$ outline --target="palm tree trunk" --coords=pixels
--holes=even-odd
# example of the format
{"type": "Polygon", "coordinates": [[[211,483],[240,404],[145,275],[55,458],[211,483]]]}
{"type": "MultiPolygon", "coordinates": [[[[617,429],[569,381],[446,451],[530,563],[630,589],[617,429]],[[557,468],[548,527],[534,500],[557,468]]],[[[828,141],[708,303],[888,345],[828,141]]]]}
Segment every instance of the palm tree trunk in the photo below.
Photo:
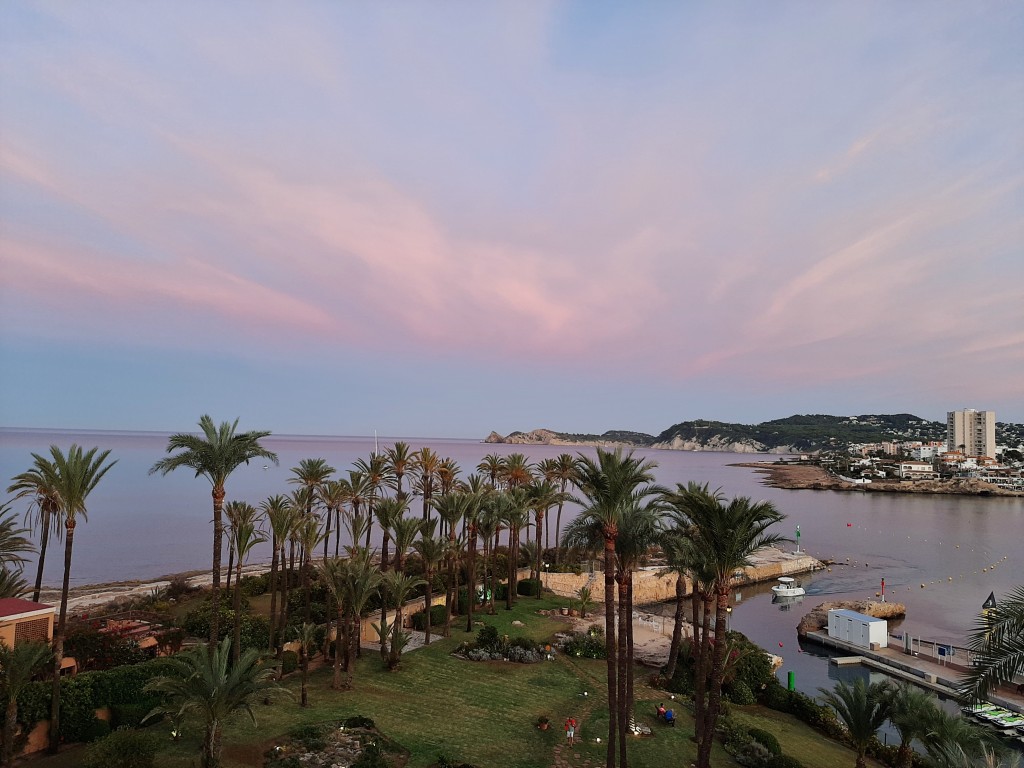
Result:
{"type": "Polygon", "coordinates": [[[65,524],[65,549],[64,568],[59,616],[57,630],[54,634],[53,642],[54,656],[54,671],[52,683],[50,728],[48,749],[51,754],[56,754],[59,747],[60,683],[60,673],[63,656],[63,648],[66,625],[67,605],[72,557],[73,544],[76,521],[73,515],[67,518],[65,524]]]}
{"type": "Polygon", "coordinates": [[[212,491],[214,519],[214,534],[212,568],[212,605],[209,641],[209,651],[211,655],[218,644],[219,628],[220,604],[222,548],[223,538],[223,528],[222,515],[225,492],[224,486],[215,486],[212,491]]]}
{"type": "Polygon", "coordinates": [[[311,561],[312,553],[304,550],[301,567],[302,573],[302,584],[304,595],[304,623],[311,623],[311,590],[310,579],[311,561]]]}
{"type": "Polygon", "coordinates": [[[514,552],[514,546],[513,531],[510,526],[508,534],[508,587],[506,599],[506,610],[512,611],[513,601],[513,594],[515,587],[515,576],[517,561],[514,552]]]}
{"type": "Polygon", "coordinates": [[[698,746],[698,755],[697,768],[710,768],[711,749],[713,742],[714,731],[720,709],[724,666],[727,651],[726,634],[728,598],[728,591],[718,588],[716,598],[715,643],[709,685],[707,711],[705,719],[703,739],[698,746]]]}
{"type": "Polygon", "coordinates": [[[476,580],[476,527],[474,523],[469,526],[469,540],[467,544],[467,604],[468,608],[467,613],[467,621],[466,632],[472,632],[473,626],[473,619],[475,604],[476,580]]]}
{"type": "Polygon", "coordinates": [[[241,556],[240,555],[236,566],[237,570],[234,589],[233,600],[234,625],[232,647],[232,661],[237,663],[240,656],[241,611],[241,591],[240,587],[242,564],[241,556]]]}
{"type": "MultiPolygon", "coordinates": [[[[556,565],[560,563],[561,547],[560,524],[563,506],[563,502],[559,501],[556,522],[556,526],[555,561],[556,565]]],[[[563,480],[561,484],[561,493],[565,493],[566,482],[563,480]]]]}
{"type": "Polygon", "coordinates": [[[229,542],[228,551],[229,549],[229,560],[227,568],[225,585],[224,587],[226,594],[231,592],[232,577],[234,566],[235,549],[233,543],[229,542]]]}
{"type": "Polygon", "coordinates": [[[431,620],[432,598],[432,573],[430,567],[425,570],[426,581],[425,590],[425,640],[424,645],[429,646],[431,635],[431,620]]]}
{"type": "Polygon", "coordinates": [[[330,507],[328,507],[325,515],[326,527],[324,539],[324,550],[323,559],[325,563],[327,561],[329,554],[328,548],[329,548],[331,528],[331,522],[333,511],[330,507]]]}
{"type": "Polygon", "coordinates": [[[685,606],[686,602],[685,581],[683,574],[677,572],[677,580],[675,588],[675,607],[673,629],[668,660],[665,670],[665,676],[669,681],[674,676],[678,660],[682,637],[682,626],[685,619],[685,606]]]}
{"type": "Polygon", "coordinates": [[[691,598],[691,603],[693,619],[693,636],[691,645],[694,658],[694,691],[695,739],[699,745],[703,733],[703,726],[706,702],[706,684],[705,663],[707,635],[705,629],[705,624],[701,619],[701,610],[704,602],[695,581],[691,598]]]}
{"type": "Polygon", "coordinates": [[[345,619],[345,613],[341,600],[337,600],[337,610],[335,640],[335,646],[333,664],[332,689],[339,690],[341,687],[341,662],[343,651],[343,626],[345,619]]]}
{"type": "Polygon", "coordinates": [[[633,574],[631,569],[626,571],[626,613],[627,617],[626,626],[626,640],[627,644],[626,659],[626,672],[627,676],[626,693],[626,706],[624,710],[629,725],[633,725],[634,703],[634,648],[633,625],[633,574]]]}
{"type": "Polygon", "coordinates": [[[39,547],[39,556],[37,566],[37,571],[34,584],[32,601],[36,602],[40,601],[41,586],[43,577],[44,566],[49,534],[49,513],[42,513],[40,523],[42,529],[39,547]]]}
{"type": "Polygon", "coordinates": [[[16,698],[12,698],[6,707],[3,734],[3,740],[2,759],[0,759],[0,764],[6,766],[10,764],[13,756],[13,743],[17,721],[17,702],[16,698]]]}
{"type": "Polygon", "coordinates": [[[617,651],[615,639],[616,626],[615,619],[615,591],[616,587],[614,575],[615,559],[615,537],[606,535],[604,556],[606,655],[609,719],[608,741],[606,755],[606,768],[615,768],[616,756],[616,744],[618,712],[617,687],[617,651]]]}
{"type": "Polygon", "coordinates": [[[443,637],[450,637],[450,627],[452,615],[453,589],[453,585],[455,578],[454,559],[450,554],[448,560],[446,594],[446,616],[443,637]]]}
{"type": "Polygon", "coordinates": [[[216,719],[207,724],[206,734],[203,745],[202,762],[203,768],[219,768],[220,764],[220,732],[221,728],[220,721],[216,719]]]}
{"type": "Polygon", "coordinates": [[[620,570],[616,575],[616,589],[618,601],[617,618],[617,686],[618,708],[617,716],[619,756],[619,766],[623,768],[627,765],[627,700],[627,625],[630,621],[631,617],[627,615],[626,608],[627,601],[626,592],[625,573],[620,570]]]}
{"type": "Polygon", "coordinates": [[[274,536],[272,543],[273,550],[270,577],[270,595],[271,593],[269,632],[269,651],[273,652],[275,645],[275,632],[277,620],[276,608],[278,583],[277,578],[279,548],[276,536],[274,536]]]}
{"type": "MultiPolygon", "coordinates": [[[[542,551],[541,546],[541,534],[542,524],[545,518],[544,513],[540,512],[537,519],[536,544],[537,553],[536,554],[536,568],[538,581],[541,580],[542,551]]],[[[536,599],[541,599],[541,590],[537,591],[536,599]]]]}

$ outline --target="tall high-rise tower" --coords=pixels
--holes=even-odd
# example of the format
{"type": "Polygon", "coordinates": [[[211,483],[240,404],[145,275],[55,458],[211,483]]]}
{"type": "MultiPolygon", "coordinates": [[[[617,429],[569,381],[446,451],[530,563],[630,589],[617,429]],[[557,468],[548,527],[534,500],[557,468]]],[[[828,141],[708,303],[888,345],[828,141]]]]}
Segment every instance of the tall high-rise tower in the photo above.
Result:
{"type": "Polygon", "coordinates": [[[996,445],[995,436],[995,425],[996,419],[994,411],[979,411],[972,409],[947,412],[947,450],[963,450],[967,456],[983,456],[994,457],[996,445]]]}

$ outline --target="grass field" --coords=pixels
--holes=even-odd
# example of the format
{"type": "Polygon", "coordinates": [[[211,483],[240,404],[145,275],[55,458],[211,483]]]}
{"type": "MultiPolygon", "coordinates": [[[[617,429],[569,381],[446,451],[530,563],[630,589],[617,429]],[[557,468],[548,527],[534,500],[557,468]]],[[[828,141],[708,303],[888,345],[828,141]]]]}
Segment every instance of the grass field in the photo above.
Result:
{"type": "MultiPolygon", "coordinates": [[[[296,725],[330,721],[353,715],[370,716],[381,731],[410,752],[408,768],[427,768],[442,755],[488,768],[552,768],[557,750],[566,753],[562,723],[570,715],[579,720],[581,738],[566,764],[583,767],[604,765],[608,719],[604,662],[557,656],[555,660],[528,665],[501,662],[473,663],[450,655],[458,643],[474,637],[457,622],[450,637],[405,655],[399,671],[386,672],[377,653],[365,651],[355,670],[353,691],[330,690],[331,669],[311,671],[309,682],[310,708],[303,709],[297,704],[300,679],[297,672],[284,681],[296,698],[256,707],[257,726],[242,716],[229,723],[224,732],[224,765],[228,768],[262,765],[262,754],[296,725]],[[542,714],[550,719],[551,727],[544,732],[535,725],[542,714]]],[[[686,766],[695,759],[691,722],[683,710],[675,729],[655,720],[654,708],[666,695],[647,686],[646,671],[637,669],[637,720],[652,727],[653,736],[629,739],[630,762],[637,766],[686,766]]],[[[854,764],[854,754],[788,716],[758,707],[733,707],[740,720],[776,733],[786,752],[800,759],[807,768],[835,768],[854,764]]],[[[559,606],[554,600],[522,598],[512,613],[499,606],[496,617],[482,616],[478,619],[494,624],[501,634],[522,635],[545,641],[566,625],[536,611],[559,606]]],[[[182,741],[167,742],[158,759],[159,768],[189,768],[195,764],[200,734],[200,723],[188,723],[182,741]]],[[[79,763],[83,747],[75,747],[61,754],[32,761],[39,768],[68,768],[79,763]]],[[[718,745],[713,762],[714,766],[736,765],[718,745]]],[[[169,730],[166,724],[152,726],[157,733],[169,730]]]]}

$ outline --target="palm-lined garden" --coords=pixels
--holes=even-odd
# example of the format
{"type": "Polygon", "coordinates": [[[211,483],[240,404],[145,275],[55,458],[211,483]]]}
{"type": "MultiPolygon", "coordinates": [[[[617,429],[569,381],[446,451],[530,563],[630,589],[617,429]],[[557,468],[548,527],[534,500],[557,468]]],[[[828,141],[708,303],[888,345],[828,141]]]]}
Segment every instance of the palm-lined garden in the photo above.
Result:
{"type": "MultiPolygon", "coordinates": [[[[431,659],[452,649],[461,631],[474,632],[481,615],[486,623],[502,623],[501,614],[524,616],[524,604],[551,605],[540,593],[542,567],[570,567],[592,557],[604,560],[604,695],[590,700],[599,710],[592,721],[604,723],[601,749],[605,766],[627,766],[641,743],[632,737],[650,713],[637,710],[638,689],[655,696],[636,677],[632,636],[632,575],[656,546],[666,555],[670,569],[694,586],[689,606],[694,638],[683,649],[686,592],[681,588],[667,681],[684,651],[693,672],[693,761],[702,768],[710,767],[723,712],[723,686],[730,671],[726,618],[733,573],[759,548],[783,540],[769,529],[783,517],[771,504],[727,498],[694,483],[671,490],[653,484],[653,463],[632,454],[598,449],[594,457],[564,455],[533,465],[524,454],[488,455],[469,473],[426,447],[415,451],[402,442],[362,459],[342,475],[323,458],[304,459],[291,470],[290,488],[255,504],[227,498],[231,472],[252,459],[278,460],[260,442],[269,432],[237,432],[238,421],[218,425],[204,415],[198,433],[171,436],[167,456],[150,470],[164,474],[183,467],[211,483],[213,506],[212,591],[190,615],[192,632],[206,637],[204,667],[193,649],[188,665],[228,676],[241,664],[252,672],[252,696],[270,674],[277,678],[296,650],[302,678],[299,699],[303,705],[361,691],[360,676],[387,673],[406,675],[409,665],[402,653],[410,640],[403,619],[408,612],[421,612],[426,635],[448,637],[424,652],[431,659]],[[243,579],[243,568],[255,544],[269,540],[272,554],[269,573],[258,579],[243,579]],[[365,625],[375,628],[379,653],[367,654],[365,625]],[[567,501],[579,506],[578,515],[562,530],[562,513],[567,501]],[[226,539],[228,552],[227,591],[221,595],[221,565],[226,539]],[[306,674],[313,658],[323,661],[324,671],[306,674]],[[379,551],[369,548],[374,536],[382,543],[379,551]],[[518,583],[523,567],[532,577],[518,583]]],[[[42,547],[50,534],[64,533],[66,568],[54,659],[59,668],[75,517],[85,515],[85,499],[110,467],[106,453],[84,452],[75,446],[65,461],[34,456],[34,467],[15,478],[10,490],[28,499],[42,547]]],[[[202,741],[204,766],[218,765],[223,716],[202,741]]],[[[183,667],[160,678],[152,691],[172,692],[183,667]]],[[[572,672],[580,679],[595,678],[594,663],[579,662],[572,672]]],[[[205,711],[202,703],[177,701],[178,712],[205,711]]],[[[54,674],[54,723],[59,711],[59,678],[54,674]]]]}

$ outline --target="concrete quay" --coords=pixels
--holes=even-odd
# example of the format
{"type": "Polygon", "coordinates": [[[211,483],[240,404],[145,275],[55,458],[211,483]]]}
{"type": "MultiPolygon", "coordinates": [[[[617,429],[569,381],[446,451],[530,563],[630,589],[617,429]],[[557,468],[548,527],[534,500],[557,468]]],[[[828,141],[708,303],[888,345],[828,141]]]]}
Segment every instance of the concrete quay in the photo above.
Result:
{"type": "MultiPolygon", "coordinates": [[[[832,663],[843,665],[859,663],[895,678],[907,681],[949,697],[956,698],[960,675],[967,671],[964,666],[950,662],[939,662],[925,656],[907,654],[902,647],[889,647],[873,649],[866,649],[838,639],[829,637],[825,629],[807,632],[804,638],[826,647],[848,652],[851,656],[832,658],[832,663]]],[[[1015,693],[1016,681],[1000,687],[998,691],[990,691],[987,700],[1006,709],[1024,714],[1024,695],[1015,693]]]]}
{"type": "MultiPolygon", "coordinates": [[[[732,582],[734,587],[774,580],[781,576],[792,576],[823,569],[824,563],[804,553],[787,552],[773,547],[766,547],[750,557],[751,565],[735,573],[732,582]]],[[[663,573],[664,569],[660,566],[647,566],[635,572],[633,578],[633,601],[636,606],[648,605],[675,599],[676,582],[678,577],[675,573],[663,573]]],[[[557,595],[569,598],[576,597],[581,586],[589,588],[593,602],[600,604],[604,599],[604,573],[596,570],[592,573],[542,573],[543,586],[557,595]]],[[[688,595],[692,590],[692,585],[687,578],[685,588],[688,595]]]]}

